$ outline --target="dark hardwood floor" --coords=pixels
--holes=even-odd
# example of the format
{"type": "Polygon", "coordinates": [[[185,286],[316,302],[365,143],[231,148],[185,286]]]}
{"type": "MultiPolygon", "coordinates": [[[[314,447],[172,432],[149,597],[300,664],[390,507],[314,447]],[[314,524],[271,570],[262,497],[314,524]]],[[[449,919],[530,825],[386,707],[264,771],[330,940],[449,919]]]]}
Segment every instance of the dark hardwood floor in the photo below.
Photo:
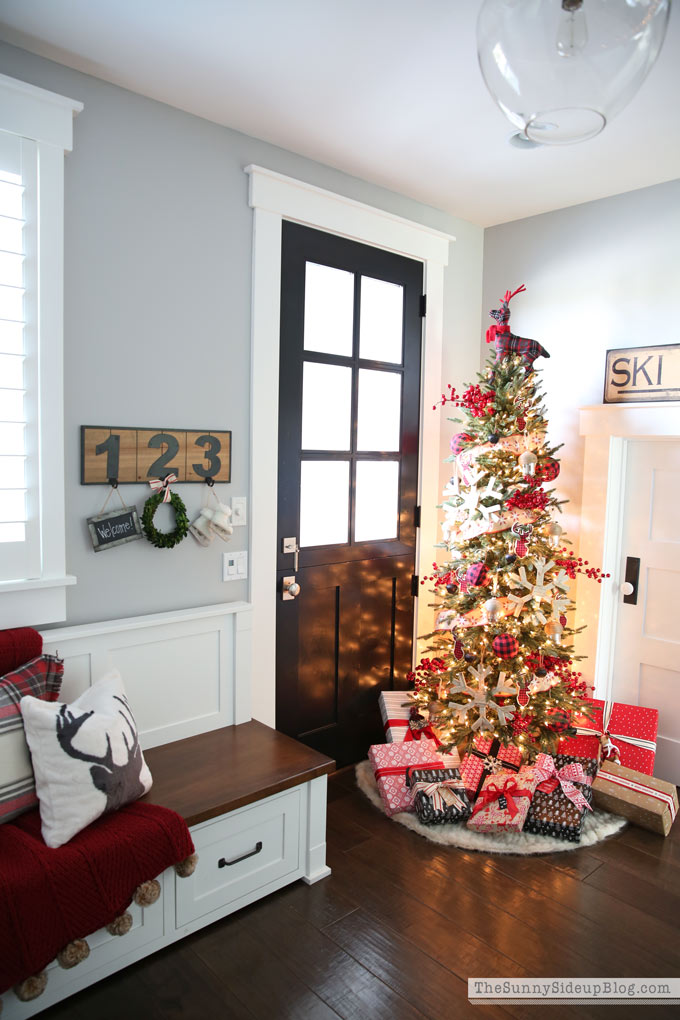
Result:
{"type": "MultiPolygon", "coordinates": [[[[595,1006],[470,1005],[467,999],[467,977],[672,977],[680,974],[680,822],[666,840],[631,826],[600,846],[544,857],[499,857],[441,848],[385,818],[357,791],[351,769],[329,778],[328,858],[333,876],[313,886],[297,883],[156,954],[41,1014],[47,1020],[208,1020],[212,1018],[318,1020],[390,1020],[541,1017],[549,1010],[550,1020],[570,1017],[637,1018],[648,1016],[645,1005],[595,1006]]],[[[650,1014],[655,1020],[678,1015],[677,1007],[656,1006],[650,1014]]]]}

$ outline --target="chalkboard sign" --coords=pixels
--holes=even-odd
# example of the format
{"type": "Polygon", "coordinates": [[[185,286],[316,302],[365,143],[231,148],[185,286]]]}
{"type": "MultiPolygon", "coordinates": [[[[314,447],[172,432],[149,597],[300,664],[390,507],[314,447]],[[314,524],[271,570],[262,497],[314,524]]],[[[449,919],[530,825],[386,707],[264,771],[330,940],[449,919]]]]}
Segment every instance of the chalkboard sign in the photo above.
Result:
{"type": "Polygon", "coordinates": [[[87,522],[95,552],[137,540],[142,538],[141,528],[136,508],[133,506],[106,512],[87,519],[87,522]]]}

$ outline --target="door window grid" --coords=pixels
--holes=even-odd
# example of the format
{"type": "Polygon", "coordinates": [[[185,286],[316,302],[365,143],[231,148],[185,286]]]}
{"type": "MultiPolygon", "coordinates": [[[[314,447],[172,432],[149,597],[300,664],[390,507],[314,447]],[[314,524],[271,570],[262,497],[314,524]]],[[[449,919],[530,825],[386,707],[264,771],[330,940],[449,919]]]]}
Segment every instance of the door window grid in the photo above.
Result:
{"type": "MultiPolygon", "coordinates": [[[[307,261],[304,281],[312,283],[314,314],[308,319],[305,291],[305,333],[303,361],[303,379],[312,364],[351,369],[352,382],[350,459],[339,461],[348,465],[347,538],[338,541],[339,529],[335,520],[328,519],[328,527],[324,527],[323,493],[317,503],[310,490],[314,476],[304,465],[314,462],[330,464],[328,447],[307,445],[335,429],[326,426],[315,429],[311,425],[310,407],[324,407],[323,400],[307,391],[307,415],[305,411],[305,392],[303,383],[300,547],[306,547],[397,539],[399,523],[398,503],[403,393],[403,286],[352,272],[353,286],[351,294],[344,275],[334,297],[341,293],[344,306],[333,305],[333,311],[344,323],[352,312],[352,349],[348,354],[328,351],[333,345],[314,333],[315,339],[308,344],[308,320],[319,328],[319,280],[325,276],[317,271],[325,268],[337,273],[347,273],[307,261]],[[388,294],[387,326],[383,336],[371,344],[369,323],[376,320],[383,293],[388,294]],[[365,287],[369,296],[370,315],[363,318],[361,305],[365,287]],[[321,519],[312,526],[310,512],[316,502],[321,519]],[[398,343],[395,337],[395,309],[397,305],[400,317],[398,343]],[[361,355],[383,353],[384,362],[361,355]],[[384,492],[375,485],[379,477],[388,485],[384,492]],[[383,282],[389,290],[380,292],[383,282]],[[305,509],[305,525],[303,529],[303,505],[305,509]]],[[[341,497],[342,514],[346,501],[341,497]]]]}

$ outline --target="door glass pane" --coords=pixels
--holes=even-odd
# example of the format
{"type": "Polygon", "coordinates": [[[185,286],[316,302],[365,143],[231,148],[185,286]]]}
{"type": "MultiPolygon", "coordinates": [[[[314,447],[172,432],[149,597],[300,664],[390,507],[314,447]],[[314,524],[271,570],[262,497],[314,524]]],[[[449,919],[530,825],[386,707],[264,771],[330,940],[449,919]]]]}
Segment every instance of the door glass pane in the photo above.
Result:
{"type": "Polygon", "coordinates": [[[360,339],[360,357],[375,360],[401,364],[402,359],[403,311],[403,286],[368,277],[361,277],[360,339]]]}
{"type": "Polygon", "coordinates": [[[354,274],[349,272],[307,261],[305,279],[304,350],[344,356],[352,356],[353,307],[354,303],[354,274]]]}
{"type": "Polygon", "coordinates": [[[349,367],[304,362],[303,369],[302,435],[302,448],[306,450],[349,450],[351,433],[351,393],[352,371],[349,367]]]}
{"type": "Polygon", "coordinates": [[[349,508],[349,461],[302,461],[301,467],[300,512],[300,547],[321,545],[343,544],[348,542],[349,508]]]}
{"type": "Polygon", "coordinates": [[[398,461],[358,461],[356,467],[355,536],[357,542],[372,540],[396,538],[398,533],[398,497],[399,465],[398,461]]]}
{"type": "Polygon", "coordinates": [[[400,446],[401,404],[401,373],[361,369],[359,375],[358,420],[357,447],[358,451],[378,451],[385,452],[398,451],[400,446]]]}

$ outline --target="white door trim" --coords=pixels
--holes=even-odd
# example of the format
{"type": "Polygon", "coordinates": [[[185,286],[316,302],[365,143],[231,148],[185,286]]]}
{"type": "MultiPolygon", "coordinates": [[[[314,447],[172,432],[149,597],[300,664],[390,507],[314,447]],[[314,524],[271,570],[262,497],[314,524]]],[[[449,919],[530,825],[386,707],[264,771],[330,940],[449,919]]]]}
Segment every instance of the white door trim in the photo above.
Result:
{"type": "MultiPolygon", "coordinates": [[[[416,553],[416,571],[422,574],[429,564],[420,564],[422,550],[430,550],[437,540],[437,511],[429,495],[439,489],[439,419],[427,413],[422,396],[426,380],[441,379],[444,282],[444,268],[448,263],[450,235],[252,164],[244,169],[250,178],[249,203],[254,210],[251,329],[251,424],[250,445],[251,467],[250,599],[254,610],[254,634],[258,638],[253,671],[252,716],[269,725],[275,725],[275,666],[278,407],[281,262],[281,225],[284,218],[417,259],[424,263],[424,287],[428,302],[423,335],[421,375],[421,408],[418,494],[422,509],[420,537],[416,553]]],[[[431,614],[424,600],[418,600],[416,632],[431,631],[431,614]]]]}
{"type": "Polygon", "coordinates": [[[576,640],[576,652],[587,656],[583,669],[586,679],[593,680],[596,698],[609,698],[612,694],[616,631],[622,574],[622,543],[624,499],[627,476],[627,452],[629,442],[636,439],[670,439],[680,437],[680,402],[599,405],[580,409],[580,434],[585,437],[585,449],[579,556],[613,575],[599,586],[579,574],[576,597],[576,627],[584,625],[588,628],[576,640]]]}

